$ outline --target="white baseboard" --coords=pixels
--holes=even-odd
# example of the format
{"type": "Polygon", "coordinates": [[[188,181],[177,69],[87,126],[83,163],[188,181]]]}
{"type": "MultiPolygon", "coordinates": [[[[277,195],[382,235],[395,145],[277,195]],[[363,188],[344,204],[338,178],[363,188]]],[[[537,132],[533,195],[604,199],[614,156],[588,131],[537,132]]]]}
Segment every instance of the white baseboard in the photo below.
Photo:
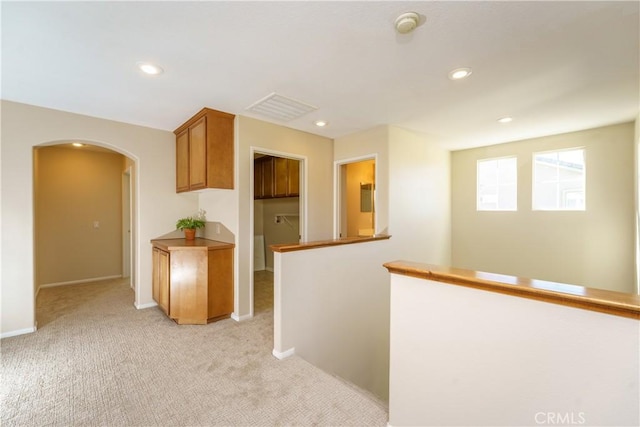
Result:
{"type": "Polygon", "coordinates": [[[291,348],[283,352],[278,352],[274,348],[272,352],[273,356],[280,360],[287,358],[294,355],[295,353],[295,348],[291,348]]]}
{"type": "Polygon", "coordinates": [[[70,281],[50,283],[48,284],[43,284],[38,287],[37,293],[41,288],[45,288],[61,286],[77,284],[84,283],[115,279],[122,278],[122,275],[113,275],[111,276],[107,276],[91,278],[70,281]]]}
{"type": "Polygon", "coordinates": [[[238,322],[245,321],[250,319],[254,317],[250,314],[239,316],[234,312],[235,313],[232,313],[230,317],[234,320],[238,322]]]}
{"type": "Polygon", "coordinates": [[[10,337],[22,335],[36,332],[37,328],[34,326],[35,327],[28,328],[2,333],[0,336],[2,339],[10,337]]]}
{"type": "Polygon", "coordinates": [[[157,302],[153,302],[142,304],[138,304],[134,303],[135,308],[139,310],[158,306],[157,302]]]}

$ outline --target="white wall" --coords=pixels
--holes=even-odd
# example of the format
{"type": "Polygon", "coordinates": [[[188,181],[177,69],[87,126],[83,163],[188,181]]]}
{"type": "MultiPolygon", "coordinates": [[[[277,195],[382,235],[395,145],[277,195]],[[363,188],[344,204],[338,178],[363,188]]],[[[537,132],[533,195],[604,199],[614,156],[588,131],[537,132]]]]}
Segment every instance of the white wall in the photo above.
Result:
{"type": "Polygon", "coordinates": [[[639,362],[640,352],[640,328],[637,320],[453,285],[391,274],[390,383],[389,425],[394,427],[407,426],[523,426],[546,425],[637,426],[640,422],[639,362]]]}
{"type": "Polygon", "coordinates": [[[174,228],[176,219],[185,214],[197,211],[197,196],[192,194],[175,194],[175,136],[169,132],[6,101],[2,101],[1,157],[2,191],[2,271],[1,275],[2,307],[2,335],[6,336],[17,333],[33,331],[35,327],[34,284],[33,147],[59,141],[80,140],[107,147],[136,160],[136,216],[134,220],[137,241],[133,248],[137,271],[136,296],[135,304],[140,307],[153,304],[151,288],[151,251],[150,240],[174,228]]]}
{"type": "Polygon", "coordinates": [[[577,132],[454,152],[452,156],[453,198],[453,264],[457,267],[573,284],[626,292],[635,292],[635,240],[633,159],[634,155],[633,122],[577,132]],[[585,146],[586,152],[586,211],[532,211],[532,152],[585,146]],[[476,212],[476,163],[479,159],[518,155],[518,212],[476,212]]]}
{"type": "Polygon", "coordinates": [[[389,130],[389,232],[393,237],[396,258],[445,265],[451,265],[451,214],[450,153],[438,146],[437,139],[427,135],[413,132],[392,126],[389,130]]]}
{"type": "Polygon", "coordinates": [[[280,355],[292,352],[320,368],[347,380],[385,400],[388,399],[389,301],[388,273],[382,265],[387,259],[391,242],[387,240],[378,241],[275,254],[274,297],[274,354],[280,355]]]}
{"type": "Polygon", "coordinates": [[[336,374],[385,399],[387,395],[389,302],[388,277],[382,263],[400,258],[447,264],[450,260],[450,185],[449,152],[438,147],[435,141],[427,136],[392,127],[380,127],[335,140],[334,160],[338,163],[348,160],[376,155],[376,227],[378,232],[392,234],[390,240],[276,254],[275,259],[274,353],[282,355],[293,351],[323,369],[336,374]]]}

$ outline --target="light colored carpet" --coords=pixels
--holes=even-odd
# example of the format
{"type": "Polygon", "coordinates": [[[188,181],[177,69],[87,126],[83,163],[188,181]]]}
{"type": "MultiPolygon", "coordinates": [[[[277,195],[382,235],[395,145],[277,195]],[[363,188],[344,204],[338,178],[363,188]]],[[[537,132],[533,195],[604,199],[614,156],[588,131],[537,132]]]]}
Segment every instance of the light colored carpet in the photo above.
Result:
{"type": "Polygon", "coordinates": [[[388,418],[386,406],[366,393],[318,369],[296,356],[280,361],[272,357],[273,317],[269,273],[262,273],[267,275],[256,282],[256,316],[251,320],[239,323],[229,319],[202,326],[178,326],[156,308],[137,310],[133,307],[133,292],[123,280],[41,289],[37,304],[38,328],[37,333],[3,339],[1,343],[1,422],[2,426],[247,426],[261,425],[332,426],[385,426],[388,418]]]}

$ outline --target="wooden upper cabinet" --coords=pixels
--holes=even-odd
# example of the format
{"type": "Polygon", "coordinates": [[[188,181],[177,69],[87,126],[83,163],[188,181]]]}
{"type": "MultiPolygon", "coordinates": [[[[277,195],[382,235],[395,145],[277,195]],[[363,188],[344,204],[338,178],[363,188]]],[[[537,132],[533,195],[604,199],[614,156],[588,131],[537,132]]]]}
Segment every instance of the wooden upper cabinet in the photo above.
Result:
{"type": "Polygon", "coordinates": [[[261,198],[270,198],[274,197],[274,163],[272,157],[266,157],[261,160],[262,166],[262,191],[261,198]]]}
{"type": "Polygon", "coordinates": [[[274,158],[275,164],[274,191],[274,197],[288,197],[288,159],[276,157],[274,158]]]}
{"type": "Polygon", "coordinates": [[[254,199],[272,198],[293,197],[299,196],[299,161],[297,160],[268,156],[258,158],[254,160],[254,199]]]}
{"type": "Polygon", "coordinates": [[[180,192],[211,188],[234,189],[234,115],[210,109],[205,107],[198,113],[173,132],[176,134],[176,191],[180,192]]]}
{"type": "Polygon", "coordinates": [[[206,136],[207,126],[206,116],[201,118],[189,127],[189,189],[192,190],[202,189],[207,187],[207,140],[206,136]]]}
{"type": "Polygon", "coordinates": [[[292,159],[288,159],[288,196],[299,196],[300,171],[299,160],[292,159]]]}
{"type": "Polygon", "coordinates": [[[176,191],[180,192],[189,191],[189,130],[185,129],[184,131],[176,136],[176,191]]]}

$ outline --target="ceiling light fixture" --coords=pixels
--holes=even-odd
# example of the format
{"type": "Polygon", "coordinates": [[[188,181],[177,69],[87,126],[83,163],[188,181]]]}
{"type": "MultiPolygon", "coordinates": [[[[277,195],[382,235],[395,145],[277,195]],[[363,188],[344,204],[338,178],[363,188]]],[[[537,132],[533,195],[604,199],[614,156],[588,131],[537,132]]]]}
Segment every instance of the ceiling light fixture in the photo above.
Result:
{"type": "Polygon", "coordinates": [[[140,70],[144,73],[150,75],[158,75],[163,73],[163,69],[160,67],[156,65],[146,62],[138,62],[137,65],[140,70]]]}
{"type": "Polygon", "coordinates": [[[497,120],[497,122],[502,123],[502,124],[511,122],[514,119],[511,117],[502,117],[497,120]]]}
{"type": "Polygon", "coordinates": [[[314,122],[315,125],[319,127],[325,127],[328,123],[327,121],[323,120],[318,120],[314,122]]]}
{"type": "Polygon", "coordinates": [[[75,142],[71,144],[75,147],[83,147],[84,145],[84,144],[77,142],[75,142]]]}
{"type": "Polygon", "coordinates": [[[397,32],[401,34],[407,34],[411,32],[420,25],[420,15],[415,12],[407,12],[403,13],[397,17],[394,24],[397,32]]]}
{"type": "Polygon", "coordinates": [[[472,72],[471,68],[465,67],[461,67],[463,68],[459,68],[452,70],[449,74],[449,79],[454,80],[459,80],[467,77],[472,74],[472,72]]]}

